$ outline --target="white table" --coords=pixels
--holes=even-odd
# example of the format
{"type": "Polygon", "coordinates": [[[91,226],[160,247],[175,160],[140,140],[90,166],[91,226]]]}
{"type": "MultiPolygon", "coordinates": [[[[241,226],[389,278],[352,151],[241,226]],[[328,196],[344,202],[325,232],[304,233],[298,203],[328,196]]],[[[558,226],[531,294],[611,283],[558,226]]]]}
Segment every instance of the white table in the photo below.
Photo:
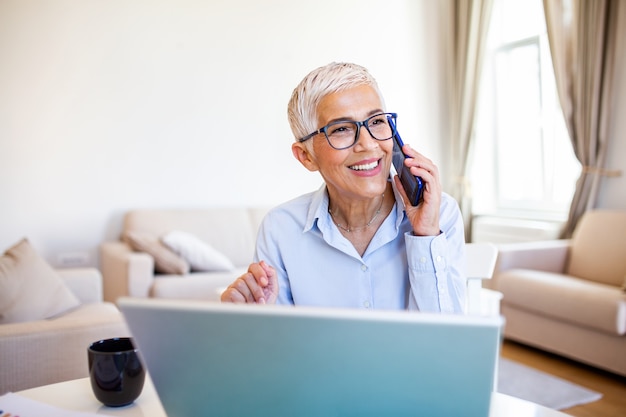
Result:
{"type": "MultiPolygon", "coordinates": [[[[55,406],[70,410],[114,416],[139,417],[166,417],[151,380],[147,376],[142,395],[131,405],[118,408],[112,408],[104,406],[94,397],[88,378],[79,379],[40,387],[17,392],[18,395],[55,406]]],[[[563,417],[568,415],[527,401],[496,392],[492,398],[490,417],[563,417]]]]}

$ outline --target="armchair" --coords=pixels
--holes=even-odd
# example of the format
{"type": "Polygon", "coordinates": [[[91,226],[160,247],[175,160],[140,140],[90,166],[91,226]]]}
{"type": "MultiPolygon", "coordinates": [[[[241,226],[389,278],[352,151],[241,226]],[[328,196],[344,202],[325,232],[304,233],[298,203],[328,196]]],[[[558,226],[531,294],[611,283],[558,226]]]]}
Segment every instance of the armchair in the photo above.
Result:
{"type": "Polygon", "coordinates": [[[98,270],[94,268],[56,269],[67,286],[81,303],[79,307],[61,315],[50,319],[4,324],[0,324],[0,362],[2,369],[0,373],[0,394],[88,376],[87,349],[90,343],[100,339],[130,335],[122,316],[114,304],[102,302],[102,278],[98,270]]]}
{"type": "Polygon", "coordinates": [[[626,211],[597,210],[588,212],[581,218],[572,238],[568,240],[518,243],[498,245],[499,254],[493,281],[488,285],[504,294],[501,307],[507,322],[504,337],[626,376],[626,293],[623,288],[626,280],[626,211]]]}

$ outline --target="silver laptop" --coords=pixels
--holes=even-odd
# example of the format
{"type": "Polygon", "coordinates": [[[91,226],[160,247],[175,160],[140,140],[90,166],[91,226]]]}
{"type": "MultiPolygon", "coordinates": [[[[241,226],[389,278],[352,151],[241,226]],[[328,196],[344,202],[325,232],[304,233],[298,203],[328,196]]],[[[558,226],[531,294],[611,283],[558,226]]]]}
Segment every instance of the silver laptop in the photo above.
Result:
{"type": "Polygon", "coordinates": [[[274,306],[239,305],[202,302],[124,298],[118,303],[126,319],[167,415],[173,417],[226,416],[323,416],[489,416],[490,396],[495,383],[495,370],[501,342],[500,336],[503,320],[499,317],[476,317],[404,312],[389,312],[274,306]]]}

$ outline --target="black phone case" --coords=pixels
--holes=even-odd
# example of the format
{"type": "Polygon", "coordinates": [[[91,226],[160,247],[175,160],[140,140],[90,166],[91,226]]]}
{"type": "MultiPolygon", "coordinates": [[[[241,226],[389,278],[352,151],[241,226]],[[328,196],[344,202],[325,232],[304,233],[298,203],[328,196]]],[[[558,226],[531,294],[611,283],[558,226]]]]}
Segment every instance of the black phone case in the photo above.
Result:
{"type": "Polygon", "coordinates": [[[423,195],[423,182],[421,178],[413,175],[410,171],[404,164],[404,160],[406,156],[402,151],[403,142],[397,130],[393,124],[392,119],[390,122],[394,128],[395,133],[393,138],[394,142],[392,161],[404,189],[410,201],[412,206],[416,206],[421,202],[423,195]]]}

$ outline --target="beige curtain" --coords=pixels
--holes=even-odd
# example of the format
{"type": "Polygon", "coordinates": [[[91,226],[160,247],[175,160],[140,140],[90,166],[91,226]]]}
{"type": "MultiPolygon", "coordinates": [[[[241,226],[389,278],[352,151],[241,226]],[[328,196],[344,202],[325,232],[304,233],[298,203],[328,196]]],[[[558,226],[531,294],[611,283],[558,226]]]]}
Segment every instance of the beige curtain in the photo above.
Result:
{"type": "Polygon", "coordinates": [[[467,178],[468,164],[474,125],[474,119],[479,89],[479,84],[493,0],[452,0],[449,15],[452,35],[450,39],[449,50],[451,54],[449,61],[450,74],[448,75],[450,82],[451,123],[452,163],[453,169],[457,176],[456,186],[452,193],[460,205],[465,223],[465,236],[468,241],[471,237],[471,185],[467,178]]]}
{"type": "Polygon", "coordinates": [[[608,137],[608,126],[611,116],[612,73],[615,56],[617,9],[621,0],[544,0],[544,7],[549,40],[557,85],[558,93],[575,154],[583,167],[570,208],[569,217],[562,234],[562,238],[570,238],[581,214],[595,206],[600,181],[604,176],[613,174],[604,169],[608,137]]]}

